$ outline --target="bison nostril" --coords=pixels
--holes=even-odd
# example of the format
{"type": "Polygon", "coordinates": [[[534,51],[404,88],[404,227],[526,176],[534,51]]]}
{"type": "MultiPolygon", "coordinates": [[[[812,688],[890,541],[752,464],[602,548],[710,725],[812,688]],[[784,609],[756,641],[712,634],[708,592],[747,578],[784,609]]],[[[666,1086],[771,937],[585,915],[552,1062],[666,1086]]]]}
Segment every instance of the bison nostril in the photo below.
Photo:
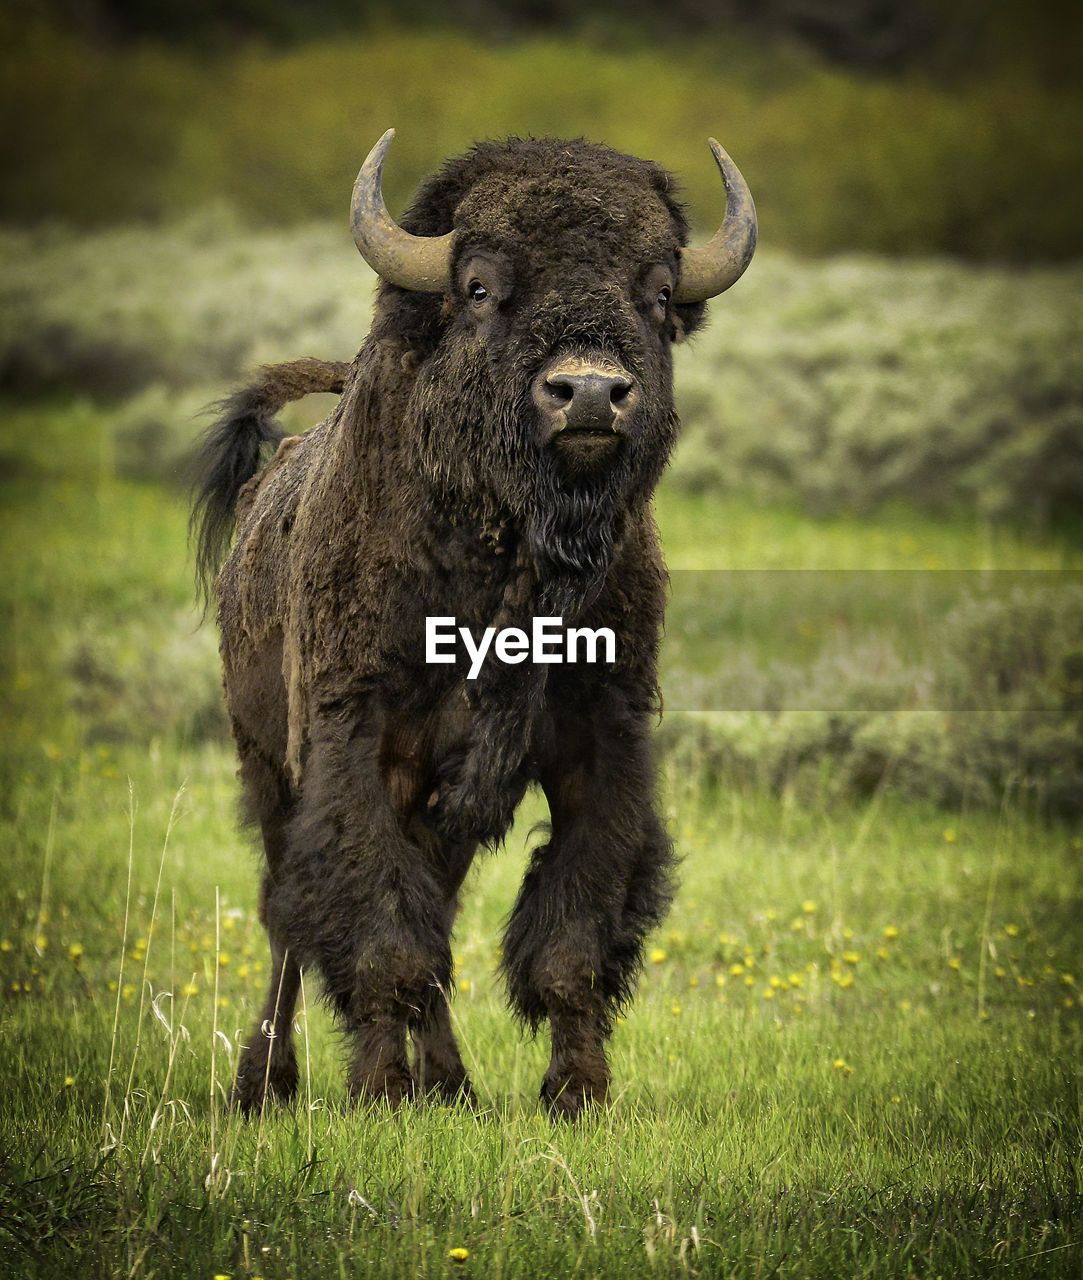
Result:
{"type": "Polygon", "coordinates": [[[546,379],[545,390],[554,402],[560,405],[565,405],[571,402],[575,393],[575,387],[569,382],[562,379],[546,379]]]}
{"type": "Polygon", "coordinates": [[[632,389],[633,383],[629,380],[619,379],[614,384],[610,393],[610,400],[612,405],[618,408],[623,405],[632,389]]]}

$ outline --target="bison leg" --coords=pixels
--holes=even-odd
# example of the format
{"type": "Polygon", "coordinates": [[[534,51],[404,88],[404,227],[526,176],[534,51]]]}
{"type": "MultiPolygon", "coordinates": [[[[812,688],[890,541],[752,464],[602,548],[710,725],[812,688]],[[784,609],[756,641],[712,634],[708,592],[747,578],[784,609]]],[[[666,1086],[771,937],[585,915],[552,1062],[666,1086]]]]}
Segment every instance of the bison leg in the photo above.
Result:
{"type": "Polygon", "coordinates": [[[256,1027],[247,1044],[243,1047],[231,1096],[231,1106],[237,1107],[246,1115],[261,1108],[267,1098],[288,1102],[295,1096],[298,1083],[298,1069],[293,1037],[293,1020],[301,979],[300,971],[287,949],[276,937],[276,931],[270,929],[271,947],[271,977],[268,992],[256,1027]]]}
{"type": "Polygon", "coordinates": [[[428,1094],[446,1102],[463,1102],[474,1106],[475,1096],[463,1062],[451,1024],[449,1007],[446,998],[441,998],[433,1004],[428,1016],[414,1031],[414,1076],[419,1094],[428,1094]]]}
{"type": "Polygon", "coordinates": [[[350,1097],[361,1103],[382,1101],[397,1105],[416,1092],[407,1049],[408,1034],[429,1022],[451,979],[447,892],[426,850],[403,827],[386,783],[379,748],[379,724],[372,725],[359,713],[351,726],[336,716],[314,726],[301,797],[290,825],[282,871],[271,883],[271,901],[277,918],[287,921],[290,950],[304,968],[317,967],[326,993],[354,1046],[347,1082],[350,1097]]]}
{"type": "Polygon", "coordinates": [[[549,1019],[552,1048],[550,1062],[542,1081],[541,1096],[554,1118],[575,1120],[587,1106],[603,1104],[607,1098],[610,1081],[610,1071],[605,1051],[605,1041],[610,1031],[610,1017],[605,998],[599,990],[595,971],[583,960],[596,949],[593,939],[583,938],[581,944],[571,946],[566,953],[555,947],[549,949],[536,969],[536,983],[549,1019]]]}
{"type": "Polygon", "coordinates": [[[403,1018],[390,1013],[387,1017],[373,1017],[352,1028],[356,1039],[356,1050],[349,1073],[347,1087],[350,1099],[359,1104],[385,1101],[394,1108],[414,1095],[414,1085],[407,1054],[407,1027],[403,1018]]]}
{"type": "Polygon", "coordinates": [[[249,817],[260,825],[267,862],[260,898],[260,917],[267,931],[271,955],[271,973],[267,994],[255,1028],[241,1053],[230,1103],[247,1115],[261,1108],[267,1098],[288,1102],[295,1096],[298,1082],[298,1069],[293,1037],[293,1020],[301,979],[300,970],[288,947],[285,927],[272,906],[272,886],[285,852],[285,830],[292,802],[286,782],[280,771],[270,764],[240,730],[237,737],[242,746],[241,774],[249,817]]]}
{"type": "Polygon", "coordinates": [[[504,939],[504,967],[510,1001],[521,1018],[534,1028],[548,1018],[552,1040],[552,1056],[542,1084],[542,1096],[554,1116],[574,1119],[588,1105],[605,1102],[611,1078],[604,1047],[617,1010],[630,998],[641,961],[644,937],[664,914],[670,899],[671,848],[653,808],[654,779],[645,720],[619,708],[555,715],[553,740],[541,775],[552,818],[552,840],[535,851],[504,939]]]}
{"type": "MultiPolygon", "coordinates": [[[[434,995],[425,1015],[413,1028],[412,1034],[414,1053],[413,1077],[418,1095],[429,1095],[441,1101],[474,1104],[476,1100],[452,1026],[447,994],[442,990],[434,995]]],[[[450,941],[451,928],[458,904],[454,896],[449,903],[447,918],[447,936],[450,941]]],[[[449,868],[445,863],[443,871],[453,876],[455,890],[461,881],[464,871],[449,868]]],[[[468,865],[468,860],[459,860],[464,865],[468,865]]]]}

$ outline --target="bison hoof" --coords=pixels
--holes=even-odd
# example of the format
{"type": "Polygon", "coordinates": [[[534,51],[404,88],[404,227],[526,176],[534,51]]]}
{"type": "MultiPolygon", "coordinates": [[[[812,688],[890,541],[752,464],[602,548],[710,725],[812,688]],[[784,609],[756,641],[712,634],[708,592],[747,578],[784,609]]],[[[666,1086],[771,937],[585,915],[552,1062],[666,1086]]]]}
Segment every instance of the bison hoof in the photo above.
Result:
{"type": "Polygon", "coordinates": [[[570,1080],[557,1083],[546,1078],[542,1083],[541,1098],[546,1105],[552,1120],[574,1122],[597,1111],[606,1102],[607,1090],[604,1085],[599,1087],[590,1082],[570,1080]]]}
{"type": "Polygon", "coordinates": [[[246,1118],[260,1111],[269,1102],[291,1103],[296,1094],[298,1085],[298,1071],[295,1063],[287,1063],[267,1071],[265,1064],[254,1063],[247,1066],[242,1060],[232,1089],[229,1102],[230,1109],[238,1111],[246,1118]]]}
{"type": "Polygon", "coordinates": [[[351,1102],[361,1107],[385,1104],[393,1110],[415,1097],[415,1083],[408,1070],[388,1069],[353,1078],[349,1081],[348,1092],[351,1102]]]}
{"type": "Polygon", "coordinates": [[[428,1079],[418,1085],[418,1096],[440,1104],[465,1106],[473,1110],[478,1110],[478,1101],[468,1076],[462,1076],[437,1079],[428,1079]]]}

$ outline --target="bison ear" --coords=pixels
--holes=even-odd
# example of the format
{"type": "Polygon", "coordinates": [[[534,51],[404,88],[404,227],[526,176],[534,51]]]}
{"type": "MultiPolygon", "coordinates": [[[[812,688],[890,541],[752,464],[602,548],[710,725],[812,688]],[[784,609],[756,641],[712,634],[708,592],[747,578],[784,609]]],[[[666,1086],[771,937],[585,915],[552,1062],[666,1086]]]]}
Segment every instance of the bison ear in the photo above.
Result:
{"type": "Polygon", "coordinates": [[[679,344],[683,342],[693,334],[703,323],[706,312],[705,304],[701,303],[675,304],[670,312],[673,329],[673,342],[679,344]]]}

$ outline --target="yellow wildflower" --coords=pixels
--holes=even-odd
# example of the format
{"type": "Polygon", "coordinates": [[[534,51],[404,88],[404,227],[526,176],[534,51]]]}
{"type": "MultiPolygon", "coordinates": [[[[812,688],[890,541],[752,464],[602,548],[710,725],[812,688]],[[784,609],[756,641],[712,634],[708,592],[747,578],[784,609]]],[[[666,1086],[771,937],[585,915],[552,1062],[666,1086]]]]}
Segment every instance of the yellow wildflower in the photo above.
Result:
{"type": "Polygon", "coordinates": [[[454,1261],[461,1264],[469,1258],[469,1250],[463,1247],[456,1247],[449,1250],[449,1257],[454,1261]]]}
{"type": "Polygon", "coordinates": [[[667,954],[664,949],[655,947],[650,954],[650,961],[656,964],[664,962],[666,958],[667,954]]]}

